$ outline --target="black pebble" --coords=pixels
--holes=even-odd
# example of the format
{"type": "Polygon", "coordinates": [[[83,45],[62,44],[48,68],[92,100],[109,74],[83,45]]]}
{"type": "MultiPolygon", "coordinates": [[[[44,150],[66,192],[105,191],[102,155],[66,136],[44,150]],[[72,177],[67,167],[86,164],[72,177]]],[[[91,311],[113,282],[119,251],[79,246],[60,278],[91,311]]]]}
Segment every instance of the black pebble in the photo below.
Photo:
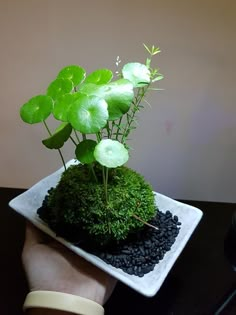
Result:
{"type": "Polygon", "coordinates": [[[158,262],[163,259],[166,252],[170,250],[179,232],[180,226],[179,218],[168,210],[165,213],[158,211],[156,217],[149,222],[160,229],[157,230],[146,226],[137,236],[135,240],[134,236],[131,238],[109,249],[101,251],[91,251],[109,264],[121,269],[128,274],[142,277],[153,270],[158,262]]]}

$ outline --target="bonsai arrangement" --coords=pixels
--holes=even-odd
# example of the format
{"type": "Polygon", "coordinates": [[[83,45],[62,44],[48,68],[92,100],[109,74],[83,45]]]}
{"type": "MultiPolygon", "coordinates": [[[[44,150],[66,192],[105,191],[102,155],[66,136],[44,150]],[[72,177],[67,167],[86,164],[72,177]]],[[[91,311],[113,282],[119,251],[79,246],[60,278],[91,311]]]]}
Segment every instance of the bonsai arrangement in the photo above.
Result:
{"type": "Polygon", "coordinates": [[[55,80],[50,83],[45,95],[38,95],[32,98],[20,108],[20,114],[23,121],[30,124],[42,123],[50,136],[41,142],[49,149],[54,149],[58,151],[65,169],[57,186],[50,189],[43,202],[42,207],[38,209],[38,216],[58,235],[94,253],[109,263],[124,270],[128,273],[142,276],[153,269],[155,265],[171,247],[178,233],[180,224],[177,216],[172,216],[171,212],[161,213],[157,208],[152,187],[142,175],[125,166],[129,158],[130,150],[128,143],[130,132],[136,128],[137,115],[143,107],[146,101],[145,97],[150,90],[159,90],[152,85],[163,78],[158,69],[152,67],[152,57],[160,52],[160,48],[144,46],[149,55],[144,64],[137,62],[126,63],[120,70],[120,60],[117,56],[115,77],[110,69],[99,69],[87,75],[85,69],[76,65],[71,65],[64,68],[59,72],[55,80]],[[80,162],[67,167],[62,152],[62,147],[66,141],[72,141],[75,147],[75,158],[80,162]],[[48,126],[47,119],[50,115],[60,123],[53,133],[48,126]],[[134,244],[131,250],[131,243],[134,244]]]}

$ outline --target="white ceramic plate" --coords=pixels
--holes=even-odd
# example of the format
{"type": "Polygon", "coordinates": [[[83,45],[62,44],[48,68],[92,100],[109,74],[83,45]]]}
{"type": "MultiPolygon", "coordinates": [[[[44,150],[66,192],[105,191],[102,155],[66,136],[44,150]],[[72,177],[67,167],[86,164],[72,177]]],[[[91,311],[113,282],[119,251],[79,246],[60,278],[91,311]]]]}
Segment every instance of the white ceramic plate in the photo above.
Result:
{"type": "MultiPolygon", "coordinates": [[[[172,246],[171,250],[166,253],[163,259],[155,266],[154,270],[146,274],[141,278],[137,276],[127,274],[123,271],[105,263],[105,262],[96,256],[92,255],[68,242],[62,238],[56,236],[54,232],[39,218],[36,212],[41,205],[49,188],[55,187],[64,169],[63,167],[54,173],[43,179],[33,186],[28,190],[10,201],[9,206],[22,215],[43,231],[51,236],[74,252],[108,273],[140,293],[149,297],[154,296],[160,288],[166,277],[191,236],[194,230],[198,224],[202,216],[202,211],[192,206],[178,202],[170,198],[155,192],[156,205],[157,204],[160,211],[165,212],[169,209],[173,215],[177,215],[182,224],[178,235],[175,242],[172,246]]],[[[72,160],[67,163],[67,167],[71,164],[76,164],[75,160],[72,160]]]]}

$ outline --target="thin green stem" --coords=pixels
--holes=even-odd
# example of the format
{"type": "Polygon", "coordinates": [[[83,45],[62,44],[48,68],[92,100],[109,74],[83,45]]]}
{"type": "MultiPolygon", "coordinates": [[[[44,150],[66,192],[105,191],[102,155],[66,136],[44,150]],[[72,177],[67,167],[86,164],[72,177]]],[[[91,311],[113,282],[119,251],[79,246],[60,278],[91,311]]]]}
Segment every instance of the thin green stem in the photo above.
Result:
{"type": "Polygon", "coordinates": [[[113,122],[112,120],[111,127],[111,139],[113,136],[113,131],[115,124],[114,120],[113,122]]]}
{"type": "MultiPolygon", "coordinates": [[[[66,166],[65,161],[63,157],[62,153],[60,149],[57,149],[59,153],[61,159],[65,170],[66,170],[66,166]]],[[[45,120],[43,122],[45,127],[47,130],[50,136],[52,136],[52,134],[45,120]]]]}
{"type": "Polygon", "coordinates": [[[119,136],[120,126],[122,121],[122,117],[124,116],[121,116],[119,120],[118,127],[117,125],[116,135],[115,139],[118,140],[119,136]]]}
{"type": "Polygon", "coordinates": [[[109,122],[107,122],[106,126],[107,134],[107,138],[110,139],[111,135],[110,131],[109,122]]]}
{"type": "Polygon", "coordinates": [[[126,124],[124,128],[124,131],[122,136],[121,143],[125,143],[125,141],[127,138],[131,130],[132,123],[134,122],[134,118],[136,114],[139,110],[140,109],[140,105],[149,87],[149,83],[146,87],[140,88],[139,87],[138,93],[136,97],[134,102],[132,103],[131,114],[128,112],[126,116],[127,118],[126,124]]]}
{"type": "Polygon", "coordinates": [[[65,161],[63,157],[62,153],[60,149],[58,149],[59,154],[61,158],[64,168],[66,171],[66,166],[65,161]]]}
{"type": "Polygon", "coordinates": [[[98,180],[96,174],[94,170],[94,165],[92,164],[88,164],[88,166],[93,175],[94,178],[96,183],[98,183],[98,180]]]}
{"type": "Polygon", "coordinates": [[[108,168],[103,166],[102,169],[102,173],[103,181],[105,196],[105,201],[107,205],[108,203],[108,168]]]}
{"type": "Polygon", "coordinates": [[[96,134],[97,142],[100,142],[102,138],[100,133],[98,131],[96,134]]]}
{"type": "Polygon", "coordinates": [[[45,120],[43,122],[45,127],[47,130],[50,136],[52,136],[52,135],[51,131],[50,131],[48,126],[45,120]]]}
{"type": "Polygon", "coordinates": [[[78,135],[75,129],[74,128],[74,133],[78,142],[79,144],[80,142],[80,140],[78,135]]]}
{"type": "Polygon", "coordinates": [[[71,135],[70,138],[74,145],[77,146],[77,144],[73,138],[72,137],[71,135]]]}

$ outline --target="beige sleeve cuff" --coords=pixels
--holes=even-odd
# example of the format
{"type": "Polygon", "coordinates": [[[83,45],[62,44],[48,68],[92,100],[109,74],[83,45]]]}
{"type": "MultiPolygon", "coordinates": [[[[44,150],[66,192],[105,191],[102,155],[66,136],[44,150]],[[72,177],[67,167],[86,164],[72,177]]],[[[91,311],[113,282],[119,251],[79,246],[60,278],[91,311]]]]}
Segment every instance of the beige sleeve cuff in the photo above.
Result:
{"type": "Polygon", "coordinates": [[[50,291],[33,291],[27,295],[23,306],[23,310],[25,311],[30,308],[43,308],[52,309],[69,312],[76,314],[85,315],[104,315],[104,308],[99,304],[91,300],[78,296],[65,293],[50,291]]]}

